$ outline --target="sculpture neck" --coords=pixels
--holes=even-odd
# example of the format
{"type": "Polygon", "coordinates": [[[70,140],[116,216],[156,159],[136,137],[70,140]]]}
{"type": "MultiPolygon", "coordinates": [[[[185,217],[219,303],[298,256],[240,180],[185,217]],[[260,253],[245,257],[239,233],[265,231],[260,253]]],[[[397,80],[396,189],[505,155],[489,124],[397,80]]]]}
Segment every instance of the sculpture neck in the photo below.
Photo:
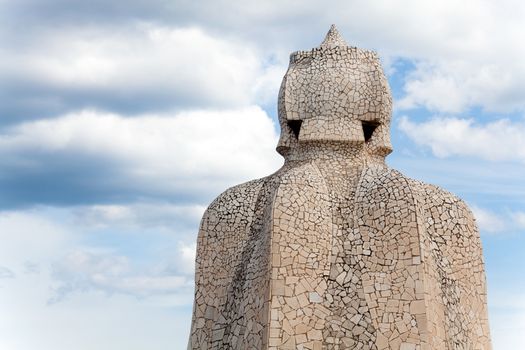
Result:
{"type": "Polygon", "coordinates": [[[363,166],[371,163],[385,165],[385,156],[372,154],[366,144],[362,142],[337,142],[315,141],[313,142],[302,143],[291,149],[285,157],[286,163],[293,162],[308,162],[312,161],[323,167],[334,165],[333,169],[345,169],[363,166]]]}

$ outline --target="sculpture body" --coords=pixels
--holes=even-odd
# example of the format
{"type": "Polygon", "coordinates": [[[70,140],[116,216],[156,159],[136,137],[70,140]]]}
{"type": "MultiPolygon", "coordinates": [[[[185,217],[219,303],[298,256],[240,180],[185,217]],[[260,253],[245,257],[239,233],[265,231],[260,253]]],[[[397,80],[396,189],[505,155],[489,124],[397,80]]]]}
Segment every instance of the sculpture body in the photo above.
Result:
{"type": "Polygon", "coordinates": [[[282,133],[277,149],[285,158],[285,165],[271,176],[234,187],[221,194],[209,207],[203,217],[198,238],[195,305],[189,345],[190,349],[303,349],[487,350],[491,348],[488,328],[484,271],[480,239],[472,214],[461,200],[439,188],[409,179],[386,165],[384,159],[391,151],[389,128],[391,113],[391,95],[376,53],[347,46],[333,26],[319,49],[291,54],[289,69],[283,80],[279,98],[279,116],[282,133]]]}

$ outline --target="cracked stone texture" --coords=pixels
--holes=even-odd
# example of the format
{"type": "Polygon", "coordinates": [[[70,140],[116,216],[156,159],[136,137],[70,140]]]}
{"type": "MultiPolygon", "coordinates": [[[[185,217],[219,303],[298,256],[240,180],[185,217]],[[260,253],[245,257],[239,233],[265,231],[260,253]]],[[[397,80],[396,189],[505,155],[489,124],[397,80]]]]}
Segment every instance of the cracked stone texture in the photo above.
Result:
{"type": "Polygon", "coordinates": [[[233,187],[219,196],[207,209],[202,220],[198,237],[195,299],[189,349],[304,349],[491,350],[487,315],[484,267],[479,234],[472,214],[463,201],[440,188],[410,179],[385,165],[385,157],[392,151],[389,136],[392,99],[377,53],[348,46],[333,25],[322,44],[313,50],[291,53],[289,68],[282,82],[278,103],[281,136],[276,150],[286,159],[283,167],[270,176],[233,187]]]}

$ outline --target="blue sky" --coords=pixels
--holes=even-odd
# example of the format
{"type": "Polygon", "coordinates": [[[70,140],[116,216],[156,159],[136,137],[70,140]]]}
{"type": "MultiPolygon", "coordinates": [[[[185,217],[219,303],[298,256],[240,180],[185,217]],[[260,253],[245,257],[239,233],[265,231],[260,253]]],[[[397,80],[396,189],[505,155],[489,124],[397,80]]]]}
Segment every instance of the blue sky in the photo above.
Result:
{"type": "Polygon", "coordinates": [[[333,22],[349,43],[379,52],[395,97],[392,127],[393,154],[387,158],[389,165],[412,177],[441,186],[466,200],[475,213],[483,240],[489,291],[489,313],[495,350],[520,349],[525,341],[525,265],[522,254],[525,243],[525,45],[525,4],[519,1],[455,1],[425,2],[413,0],[377,1],[198,1],[131,0],[124,2],[65,0],[0,0],[0,247],[0,348],[8,350],[58,349],[99,350],[185,349],[191,317],[195,239],[200,216],[212,199],[229,186],[274,172],[283,162],[274,149],[277,141],[276,106],[277,92],[291,51],[317,46],[333,22]]]}

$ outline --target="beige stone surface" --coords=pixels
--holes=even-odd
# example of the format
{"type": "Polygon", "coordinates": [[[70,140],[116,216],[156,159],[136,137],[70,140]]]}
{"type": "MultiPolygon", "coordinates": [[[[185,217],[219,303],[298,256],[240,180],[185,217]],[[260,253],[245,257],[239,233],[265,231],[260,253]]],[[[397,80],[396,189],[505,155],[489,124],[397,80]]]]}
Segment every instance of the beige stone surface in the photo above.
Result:
{"type": "Polygon", "coordinates": [[[286,159],[283,167],[270,176],[234,187],[221,194],[208,208],[202,220],[198,238],[195,301],[189,349],[310,349],[491,350],[487,316],[485,277],[480,239],[472,214],[461,200],[440,188],[410,179],[385,165],[385,157],[392,151],[389,136],[391,109],[391,95],[377,55],[373,52],[348,46],[333,26],[321,45],[309,51],[299,51],[291,55],[289,68],[282,82],[278,103],[281,134],[277,150],[286,159]]]}

